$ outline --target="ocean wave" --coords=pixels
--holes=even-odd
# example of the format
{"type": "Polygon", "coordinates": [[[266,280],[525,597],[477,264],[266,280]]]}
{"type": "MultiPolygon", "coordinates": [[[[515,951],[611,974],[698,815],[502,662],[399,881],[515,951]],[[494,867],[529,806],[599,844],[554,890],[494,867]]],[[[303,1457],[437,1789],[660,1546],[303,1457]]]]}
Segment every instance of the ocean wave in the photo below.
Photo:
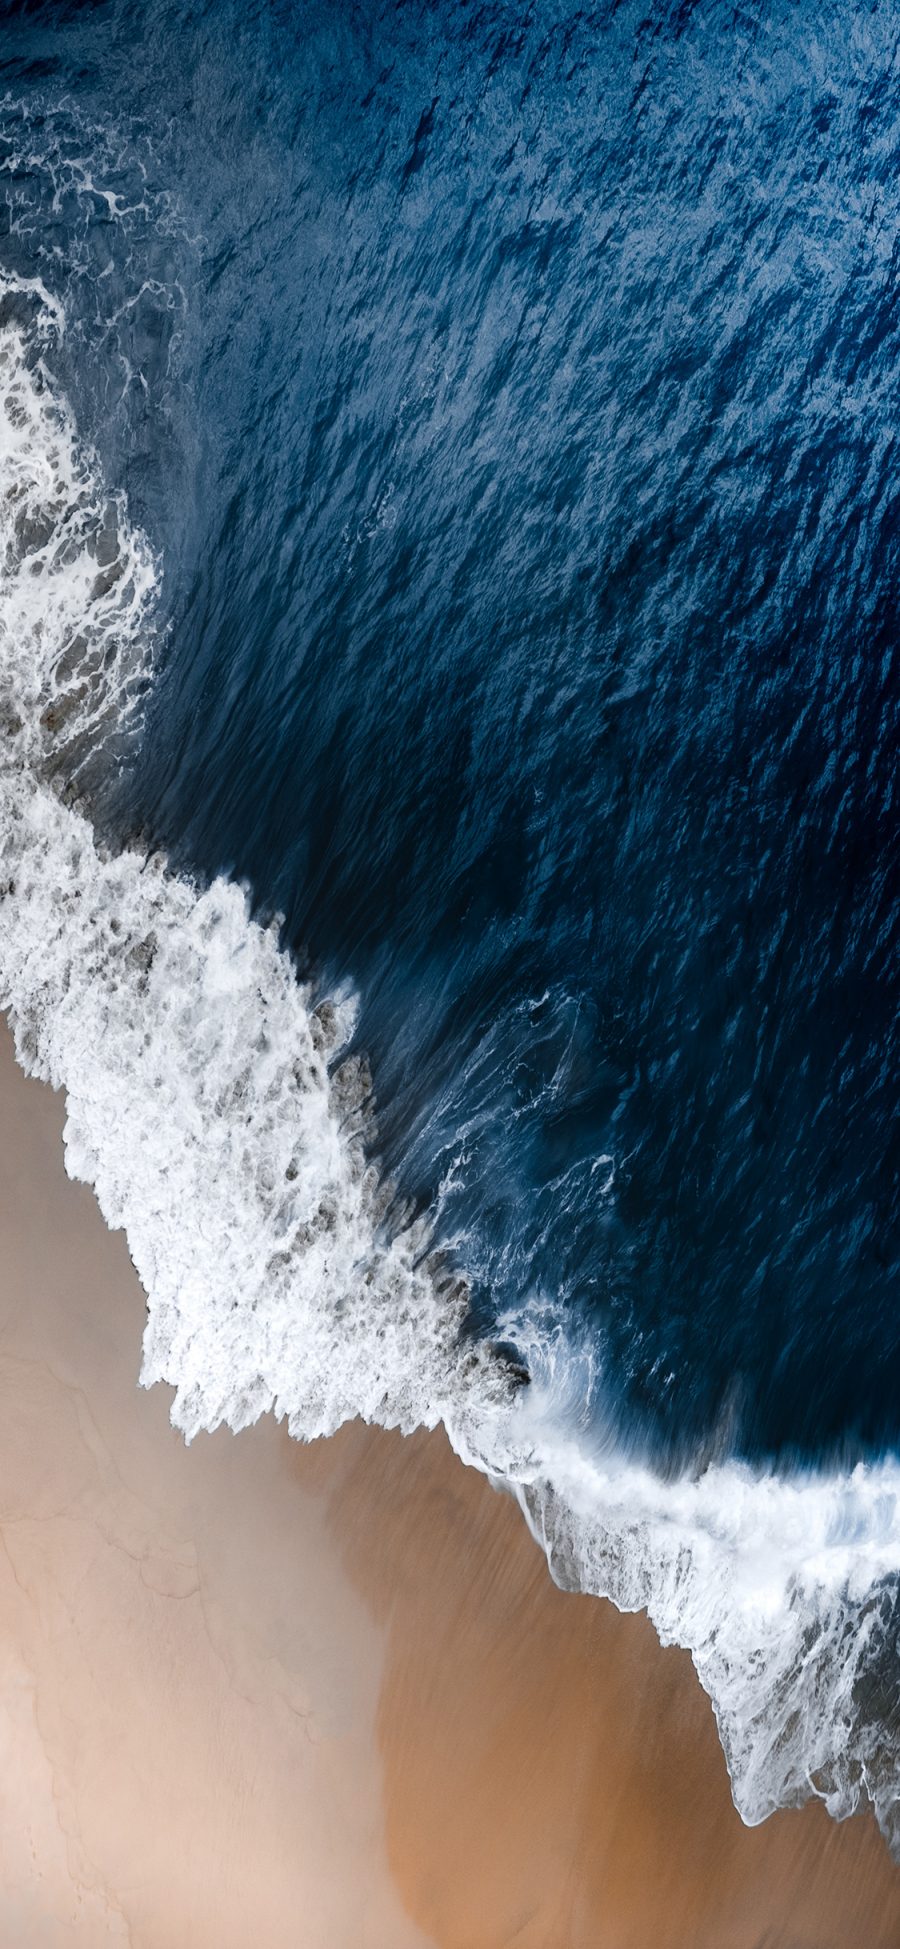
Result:
{"type": "Polygon", "coordinates": [[[572,1427],[571,1396],[579,1353],[561,1331],[517,1325],[531,1385],[516,1388],[508,1367],[465,1332],[466,1283],[431,1251],[426,1220],[390,1228],[385,1193],[366,1146],[372,1085],[363,1059],[342,1057],[354,1023],[350,996],[316,1004],[270,928],[255,923],[242,889],[221,879],[202,889],[134,850],[110,851],[89,822],[90,760],[127,739],[153,659],[160,568],[120,497],[111,496],[50,370],[62,315],[37,280],[8,278],[0,286],[0,991],[23,1067],[65,1089],[67,1169],[92,1184],[108,1224],[124,1227],[149,1306],[141,1380],[174,1387],[173,1421],[189,1437],[224,1422],[235,1430],[271,1410],[306,1440],[356,1417],[405,1429],[443,1422],[460,1455],[515,1491],[558,1581],[649,1612],[663,1641],[687,1645],[716,1712],[738,1808],[748,1822],[817,1794],[840,1817],[868,1796],[890,1843],[900,1850],[900,1776],[896,1737],[900,1469],[893,1461],[828,1475],[775,1476],[722,1459],[671,1481],[572,1427]]]}
{"type": "MultiPolygon", "coordinates": [[[[221,880],[201,892],[133,850],[112,854],[100,847],[85,812],[54,788],[113,712],[129,714],[135,681],[145,669],[156,575],[149,546],[105,495],[92,457],[79,448],[72,420],[20,326],[8,325],[0,343],[4,484],[0,605],[6,745],[2,777],[3,989],[22,1061],[67,1092],[66,1152],[69,1171],[93,1184],[108,1223],[123,1226],[150,1305],[142,1378],[175,1385],[173,1419],[188,1435],[226,1420],[235,1429],[270,1408],[306,1437],[330,1431],[356,1412],[402,1428],[437,1419],[472,1388],[496,1392],[486,1355],[459,1342],[460,1282],[434,1283],[420,1226],[382,1237],[376,1172],[366,1165],[362,1135],[369,1078],[360,1059],[334,1060],[352,1028],[352,1005],[340,998],[313,1008],[273,930],[251,920],[242,890],[221,880]]],[[[6,285],[6,299],[30,297],[22,285],[6,285]]]]}

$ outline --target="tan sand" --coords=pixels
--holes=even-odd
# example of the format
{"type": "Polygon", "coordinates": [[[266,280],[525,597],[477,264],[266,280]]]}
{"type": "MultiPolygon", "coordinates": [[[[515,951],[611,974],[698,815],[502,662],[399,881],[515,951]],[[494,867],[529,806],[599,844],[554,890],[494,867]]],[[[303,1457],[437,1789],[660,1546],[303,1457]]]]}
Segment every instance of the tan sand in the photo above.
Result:
{"type": "Polygon", "coordinates": [[[836,1828],[819,1808],[780,1817],[750,1834],[734,1813],[710,1711],[686,1656],[661,1651],[647,1622],[556,1591],[516,1508],[455,1460],[440,1436],[402,1440],[356,1427],[306,1451],[268,1422],[235,1439],[224,1432],[186,1448],[168,1425],[165,1391],[136,1389],[143,1301],[121,1237],[107,1233],[89,1193],[63,1176],[59,1101],[16,1071],[4,1031],[0,1064],[0,1949],[126,1943],[141,1949],[485,1949],[900,1949],[900,1878],[868,1818],[836,1828]]]}
{"type": "Polygon", "coordinates": [[[188,1449],[168,1424],[168,1396],[136,1388],[144,1300],[121,1236],[107,1233],[90,1193],[63,1175],[60,1102],[16,1070],[3,1029],[0,1105],[0,1946],[122,1943],[153,1949],[346,1949],[418,1949],[427,1939],[405,1915],[386,1868],[381,1773],[374,1733],[385,1633],[353,1588],[326,1529],[322,1496],[301,1492],[289,1438],[269,1422],[236,1440],[225,1431],[188,1449]]]}
{"type": "Polygon", "coordinates": [[[734,1809],[711,1710],[686,1653],[662,1649],[645,1617],[621,1617],[605,1602],[557,1592],[515,1506],[462,1467],[450,1471],[439,1443],[419,1439],[367,1449],[330,1502],[354,1576],[390,1629],[390,1648],[378,1719],[386,1780],[388,1858],[409,1909],[443,1949],[899,1949],[900,1877],[869,1815],[837,1826],[819,1805],[776,1816],[756,1830],[746,1830],[734,1809]]]}

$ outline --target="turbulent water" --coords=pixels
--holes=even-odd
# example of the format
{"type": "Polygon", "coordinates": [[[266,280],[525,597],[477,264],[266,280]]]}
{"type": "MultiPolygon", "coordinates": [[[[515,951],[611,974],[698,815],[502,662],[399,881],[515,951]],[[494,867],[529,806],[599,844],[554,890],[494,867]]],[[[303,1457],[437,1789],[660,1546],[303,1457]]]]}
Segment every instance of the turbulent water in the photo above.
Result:
{"type": "Polygon", "coordinates": [[[515,1489],[559,1580],[649,1610],[662,1637],[688,1646],[714,1704],[739,1808],[748,1821],[817,1793],[841,1816],[867,1796],[900,1849],[900,1341],[897,1154],[898,726],[900,47],[890,10],[800,7],[346,7],[214,4],[183,11],[108,3],[0,9],[0,988],[25,1066],[67,1088],[67,1161],[126,1235],[149,1301],[143,1377],[175,1386],[174,1418],[187,1434],[274,1410],[307,1439],[355,1415],[406,1428],[443,1421],[461,1454],[515,1489]]]}

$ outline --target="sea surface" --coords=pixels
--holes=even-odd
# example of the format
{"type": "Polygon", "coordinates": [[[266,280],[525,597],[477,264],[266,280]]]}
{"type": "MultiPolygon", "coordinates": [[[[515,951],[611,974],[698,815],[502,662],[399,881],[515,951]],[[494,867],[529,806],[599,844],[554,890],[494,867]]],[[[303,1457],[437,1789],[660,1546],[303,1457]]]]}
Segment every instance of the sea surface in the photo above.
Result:
{"type": "Polygon", "coordinates": [[[714,1704],[744,1818],[818,1793],[839,1816],[867,1794],[900,1847],[900,1208],[898,1132],[900,385],[900,23],[892,6],[786,5],[350,5],[31,2],[0,6],[0,706],[8,737],[0,780],[0,987],[26,1064],[69,1089],[68,1161],[127,1235],[150,1305],[143,1378],[171,1380],[186,1433],[276,1409],[303,1438],[357,1414],[406,1427],[442,1419],[465,1457],[513,1484],[560,1580],[648,1608],[663,1638],[689,1644],[714,1704]]]}

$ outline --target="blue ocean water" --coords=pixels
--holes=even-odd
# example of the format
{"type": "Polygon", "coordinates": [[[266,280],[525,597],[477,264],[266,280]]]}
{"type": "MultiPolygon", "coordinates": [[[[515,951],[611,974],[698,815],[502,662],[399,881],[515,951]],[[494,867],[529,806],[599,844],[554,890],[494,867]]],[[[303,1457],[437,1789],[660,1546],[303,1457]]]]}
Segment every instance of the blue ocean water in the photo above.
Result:
{"type": "Polygon", "coordinates": [[[422,1207],[472,1284],[472,1328],[527,1357],[532,1318],[556,1321],[593,1355],[584,1410],[666,1465],[715,1441],[749,1457],[854,1458],[900,1438],[896,1021],[900,298],[900,71],[895,10],[818,4],[607,6],[207,4],[100,3],[3,6],[0,34],[0,262],[63,297],[70,325],[56,361],[83,428],[160,555],[168,633],[139,745],[105,789],[104,819],[195,874],[237,876],[324,990],[352,983],[378,1103],[374,1149],[403,1199],[422,1207]],[[85,181],[85,134],[93,129],[102,190],[85,181]]]}

